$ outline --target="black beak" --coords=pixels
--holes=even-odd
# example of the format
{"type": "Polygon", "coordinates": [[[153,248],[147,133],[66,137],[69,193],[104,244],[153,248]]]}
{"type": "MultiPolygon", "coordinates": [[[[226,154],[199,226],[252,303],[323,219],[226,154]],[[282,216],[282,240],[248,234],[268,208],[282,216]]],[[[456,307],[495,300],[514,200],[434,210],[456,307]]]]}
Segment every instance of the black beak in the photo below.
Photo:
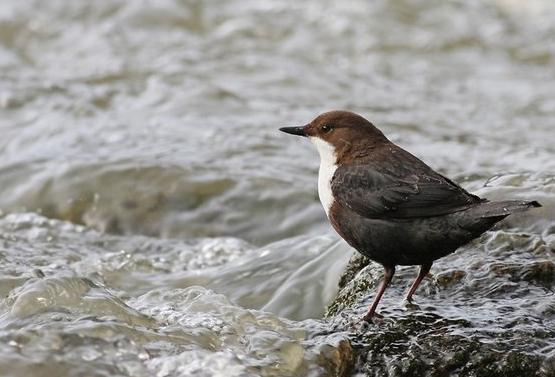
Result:
{"type": "Polygon", "coordinates": [[[279,129],[280,131],[294,135],[296,135],[306,137],[307,135],[303,126],[299,126],[301,127],[284,127],[279,129]]]}

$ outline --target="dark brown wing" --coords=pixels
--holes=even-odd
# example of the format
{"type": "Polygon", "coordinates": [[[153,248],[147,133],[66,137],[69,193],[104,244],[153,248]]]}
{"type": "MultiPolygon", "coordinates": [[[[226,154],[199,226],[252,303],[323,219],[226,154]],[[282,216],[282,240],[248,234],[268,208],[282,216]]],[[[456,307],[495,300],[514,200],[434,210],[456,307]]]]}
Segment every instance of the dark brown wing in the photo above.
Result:
{"type": "Polygon", "coordinates": [[[406,218],[425,217],[442,215],[463,210],[473,206],[482,201],[479,197],[470,194],[453,182],[438,174],[420,173],[401,178],[396,177],[370,164],[359,165],[355,164],[346,164],[338,167],[331,182],[332,192],[335,198],[361,216],[369,218],[406,218]]]}

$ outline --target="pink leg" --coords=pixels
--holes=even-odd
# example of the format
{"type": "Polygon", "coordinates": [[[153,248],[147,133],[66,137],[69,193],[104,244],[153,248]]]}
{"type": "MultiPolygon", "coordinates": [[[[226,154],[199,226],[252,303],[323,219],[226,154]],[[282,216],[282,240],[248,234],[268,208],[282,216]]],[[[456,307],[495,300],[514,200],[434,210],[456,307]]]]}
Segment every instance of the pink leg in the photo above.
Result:
{"type": "Polygon", "coordinates": [[[362,319],[362,321],[370,322],[374,314],[380,300],[388,285],[391,281],[394,275],[395,271],[395,267],[384,266],[385,273],[384,274],[384,278],[378,289],[378,291],[369,311],[362,319]]]}
{"type": "Polygon", "coordinates": [[[411,301],[412,297],[412,296],[423,279],[428,273],[432,265],[432,263],[426,263],[428,264],[421,265],[419,273],[417,277],[406,296],[406,301],[411,301]]]}

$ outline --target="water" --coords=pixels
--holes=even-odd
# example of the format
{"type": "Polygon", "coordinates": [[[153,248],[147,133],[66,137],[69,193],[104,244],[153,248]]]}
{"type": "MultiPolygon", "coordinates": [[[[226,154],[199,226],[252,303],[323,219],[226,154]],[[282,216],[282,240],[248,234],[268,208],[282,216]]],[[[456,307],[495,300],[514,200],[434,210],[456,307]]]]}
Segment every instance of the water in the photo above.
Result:
{"type": "MultiPolygon", "coordinates": [[[[474,192],[491,199],[520,197],[540,200],[544,208],[507,221],[505,242],[523,250],[515,254],[495,252],[483,262],[483,274],[470,273],[484,251],[495,249],[488,238],[464,259],[445,262],[446,274],[471,276],[464,284],[457,280],[444,290],[477,288],[499,292],[493,269],[525,274],[525,266],[553,262],[555,197],[555,71],[555,5],[547,1],[491,0],[474,2],[408,1],[196,1],[176,0],[128,2],[116,0],[102,1],[9,1],[0,8],[0,257],[0,375],[207,375],[335,375],[349,363],[348,331],[337,331],[320,318],[337,293],[337,281],[352,252],[330,229],[316,195],[318,155],[308,142],[276,132],[278,127],[304,124],[323,111],[343,107],[360,113],[378,125],[391,139],[474,192]],[[529,253],[527,244],[517,243],[521,234],[545,242],[543,253],[529,253]]],[[[516,292],[530,301],[549,302],[553,286],[531,278],[531,289],[516,292]]],[[[467,319],[478,331],[502,310],[493,306],[475,318],[467,312],[440,313],[467,319]]],[[[465,303],[483,308],[488,302],[465,295],[465,303]]],[[[394,290],[383,302],[391,304],[402,295],[394,290]]],[[[551,318],[549,303],[535,315],[551,318]]],[[[424,307],[438,305],[435,296],[424,307]]],[[[531,328],[545,326],[531,321],[531,328]]]]}

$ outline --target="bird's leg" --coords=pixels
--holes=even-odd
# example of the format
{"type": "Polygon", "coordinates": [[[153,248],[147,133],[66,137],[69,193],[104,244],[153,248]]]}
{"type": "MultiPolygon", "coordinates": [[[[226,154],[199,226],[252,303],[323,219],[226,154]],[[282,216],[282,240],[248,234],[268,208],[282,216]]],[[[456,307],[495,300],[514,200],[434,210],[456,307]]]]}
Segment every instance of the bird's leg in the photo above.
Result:
{"type": "Polygon", "coordinates": [[[395,267],[384,266],[384,278],[378,289],[378,290],[370,309],[366,315],[362,319],[361,321],[370,322],[374,314],[380,300],[388,285],[392,279],[394,275],[395,271],[395,267]]]}
{"type": "Polygon", "coordinates": [[[408,293],[407,294],[405,299],[410,302],[412,300],[412,296],[423,279],[428,273],[432,265],[431,261],[430,263],[427,263],[420,266],[420,270],[418,275],[416,279],[413,283],[408,293]]]}

